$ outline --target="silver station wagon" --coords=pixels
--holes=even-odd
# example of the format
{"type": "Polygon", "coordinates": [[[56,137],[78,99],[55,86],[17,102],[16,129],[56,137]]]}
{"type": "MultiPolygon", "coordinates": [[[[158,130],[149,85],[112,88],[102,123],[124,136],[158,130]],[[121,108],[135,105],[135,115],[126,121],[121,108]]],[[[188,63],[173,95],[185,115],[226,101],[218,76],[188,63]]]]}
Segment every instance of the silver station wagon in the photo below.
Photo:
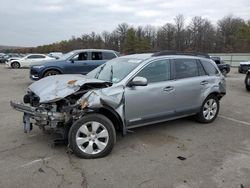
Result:
{"type": "Polygon", "coordinates": [[[70,149],[78,156],[84,158],[94,158],[103,157],[110,153],[116,141],[116,134],[120,131],[124,136],[129,129],[137,127],[166,121],[188,116],[194,116],[200,123],[210,123],[214,121],[219,111],[220,103],[220,99],[226,94],[225,79],[213,61],[209,59],[196,56],[183,55],[136,54],[121,57],[113,59],[98,67],[86,75],[57,75],[44,78],[30,85],[22,103],[11,102],[11,106],[15,109],[24,113],[23,119],[25,132],[30,132],[34,124],[43,129],[49,128],[62,135],[62,140],[66,140],[70,149]]]}

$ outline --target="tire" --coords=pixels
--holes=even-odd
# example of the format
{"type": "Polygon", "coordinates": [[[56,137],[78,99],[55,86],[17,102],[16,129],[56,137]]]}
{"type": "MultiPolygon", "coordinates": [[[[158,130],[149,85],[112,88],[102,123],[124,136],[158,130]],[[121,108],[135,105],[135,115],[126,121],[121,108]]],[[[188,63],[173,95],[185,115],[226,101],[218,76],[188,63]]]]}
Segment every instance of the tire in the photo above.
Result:
{"type": "Polygon", "coordinates": [[[249,75],[246,79],[246,90],[249,91],[250,91],[250,87],[249,83],[250,83],[248,80],[250,79],[250,77],[249,75]]]}
{"type": "Polygon", "coordinates": [[[249,91],[250,91],[250,86],[248,85],[246,85],[246,90],[249,91]]]}
{"type": "Polygon", "coordinates": [[[75,122],[71,127],[69,133],[69,146],[72,150],[75,155],[81,158],[89,159],[105,157],[107,155],[111,152],[116,141],[116,134],[114,126],[110,120],[106,117],[100,114],[88,114],[83,117],[75,122]],[[78,139],[78,144],[77,142],[78,139]]]}
{"type": "Polygon", "coordinates": [[[56,70],[49,70],[45,72],[43,76],[44,77],[56,75],[60,74],[60,72],[56,70]]]}
{"type": "Polygon", "coordinates": [[[20,63],[16,61],[12,63],[11,66],[13,69],[19,69],[20,67],[20,63]]]}
{"type": "Polygon", "coordinates": [[[215,120],[217,116],[219,111],[220,105],[218,98],[214,95],[209,95],[204,101],[201,108],[200,107],[200,112],[196,115],[196,119],[198,122],[205,123],[210,123],[214,121],[215,120]],[[208,110],[205,110],[206,109],[208,110]]]}

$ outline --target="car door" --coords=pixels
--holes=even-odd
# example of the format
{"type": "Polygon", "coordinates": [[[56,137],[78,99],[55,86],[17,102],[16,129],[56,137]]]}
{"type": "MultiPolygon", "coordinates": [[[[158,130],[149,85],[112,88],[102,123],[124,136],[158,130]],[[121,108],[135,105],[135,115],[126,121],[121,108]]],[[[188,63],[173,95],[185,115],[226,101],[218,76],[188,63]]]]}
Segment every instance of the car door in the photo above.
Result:
{"type": "Polygon", "coordinates": [[[106,61],[103,57],[103,52],[97,51],[93,51],[91,52],[90,53],[90,60],[86,63],[85,68],[85,74],[86,74],[94,69],[99,66],[105,63],[107,60],[106,61]]]}
{"type": "Polygon", "coordinates": [[[204,74],[204,71],[199,63],[198,61],[199,60],[187,58],[189,59],[177,58],[173,60],[174,62],[174,75],[175,81],[174,85],[176,94],[175,96],[176,104],[176,113],[180,115],[195,112],[200,108],[201,104],[202,94],[203,86],[206,85],[206,79],[207,75],[204,74]],[[203,70],[203,71],[202,73],[201,70],[203,70]]]}
{"type": "Polygon", "coordinates": [[[89,53],[87,52],[80,52],[78,53],[77,53],[69,60],[65,63],[65,68],[64,66],[65,71],[64,72],[68,74],[86,74],[86,65],[88,64],[89,58],[89,53]]]}
{"type": "Polygon", "coordinates": [[[25,58],[24,59],[22,62],[22,66],[24,67],[28,67],[35,61],[36,55],[30,55],[25,58]]]}
{"type": "Polygon", "coordinates": [[[125,91],[125,116],[126,122],[128,126],[136,126],[144,124],[150,123],[171,117],[174,113],[175,100],[175,91],[173,87],[173,80],[171,80],[171,63],[167,58],[162,60],[157,60],[150,63],[142,69],[140,72],[133,77],[138,76],[146,78],[148,82],[147,86],[134,86],[132,87],[126,86],[125,91]]]}
{"type": "Polygon", "coordinates": [[[37,62],[45,60],[46,56],[44,55],[34,55],[34,57],[33,62],[37,62]]]}

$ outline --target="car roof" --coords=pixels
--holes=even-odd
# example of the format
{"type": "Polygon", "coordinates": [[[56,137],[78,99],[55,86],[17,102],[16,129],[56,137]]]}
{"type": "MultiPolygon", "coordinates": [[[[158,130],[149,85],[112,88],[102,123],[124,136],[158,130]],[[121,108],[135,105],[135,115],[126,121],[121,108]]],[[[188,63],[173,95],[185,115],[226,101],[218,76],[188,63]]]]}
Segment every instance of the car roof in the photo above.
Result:
{"type": "Polygon", "coordinates": [[[144,53],[140,54],[134,54],[122,56],[120,58],[136,59],[145,60],[152,57],[152,53],[144,53]]]}
{"type": "Polygon", "coordinates": [[[78,49],[76,50],[72,50],[75,52],[82,52],[80,51],[85,52],[86,51],[87,52],[91,51],[104,52],[116,52],[114,50],[100,49],[78,49]]]}
{"type": "Polygon", "coordinates": [[[47,56],[45,54],[33,53],[29,54],[25,55],[27,56],[32,55],[42,55],[47,56]]]}
{"type": "Polygon", "coordinates": [[[153,53],[143,53],[141,54],[135,54],[123,56],[119,57],[122,58],[127,58],[136,59],[145,60],[149,59],[152,60],[166,58],[171,58],[169,59],[177,58],[194,59],[199,59],[210,60],[207,58],[197,56],[185,55],[167,55],[153,56],[153,53]]]}

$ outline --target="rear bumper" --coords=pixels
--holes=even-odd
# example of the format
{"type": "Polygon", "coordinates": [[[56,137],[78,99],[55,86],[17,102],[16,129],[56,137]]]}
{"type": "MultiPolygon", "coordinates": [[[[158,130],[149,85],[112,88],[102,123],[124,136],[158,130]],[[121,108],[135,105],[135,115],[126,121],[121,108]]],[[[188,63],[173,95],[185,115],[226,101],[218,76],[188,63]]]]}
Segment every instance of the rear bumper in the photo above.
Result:
{"type": "Polygon", "coordinates": [[[241,73],[245,73],[250,69],[250,65],[240,65],[238,68],[238,72],[241,73]]]}

